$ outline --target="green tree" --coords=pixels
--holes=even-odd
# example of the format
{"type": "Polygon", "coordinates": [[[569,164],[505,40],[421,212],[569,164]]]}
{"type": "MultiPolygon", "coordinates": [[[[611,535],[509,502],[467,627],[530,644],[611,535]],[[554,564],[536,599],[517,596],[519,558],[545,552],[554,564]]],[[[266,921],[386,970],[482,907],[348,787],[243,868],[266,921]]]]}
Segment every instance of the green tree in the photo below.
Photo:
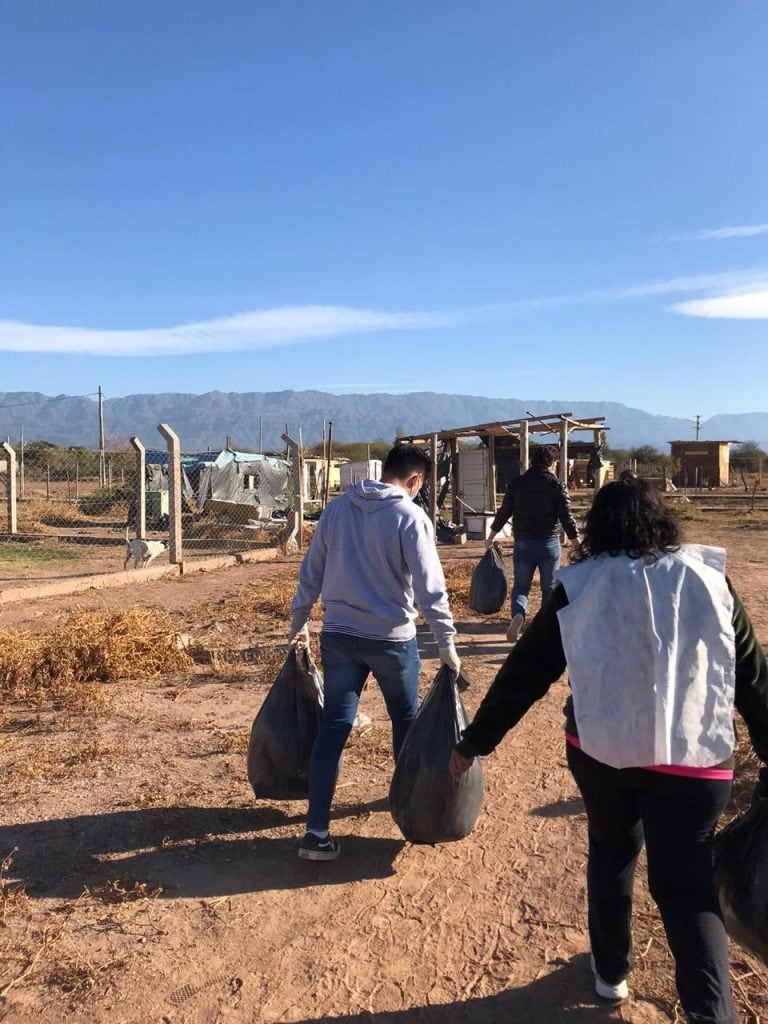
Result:
{"type": "Polygon", "coordinates": [[[731,452],[731,464],[735,470],[754,473],[760,471],[763,460],[768,458],[765,451],[754,441],[746,441],[737,445],[731,452]]]}

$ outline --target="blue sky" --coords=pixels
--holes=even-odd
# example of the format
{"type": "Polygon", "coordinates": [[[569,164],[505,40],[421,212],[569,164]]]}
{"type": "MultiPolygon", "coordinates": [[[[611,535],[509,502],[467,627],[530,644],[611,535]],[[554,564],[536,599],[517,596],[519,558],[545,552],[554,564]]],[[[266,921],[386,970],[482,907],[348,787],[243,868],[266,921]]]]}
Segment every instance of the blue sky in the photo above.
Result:
{"type": "Polygon", "coordinates": [[[3,0],[0,14],[0,390],[82,394],[102,384],[108,397],[140,392],[230,390],[441,391],[548,400],[611,400],[674,415],[768,410],[768,134],[766,130],[768,5],[759,0],[646,0],[641,5],[613,0],[301,0],[152,0],[3,0]]]}

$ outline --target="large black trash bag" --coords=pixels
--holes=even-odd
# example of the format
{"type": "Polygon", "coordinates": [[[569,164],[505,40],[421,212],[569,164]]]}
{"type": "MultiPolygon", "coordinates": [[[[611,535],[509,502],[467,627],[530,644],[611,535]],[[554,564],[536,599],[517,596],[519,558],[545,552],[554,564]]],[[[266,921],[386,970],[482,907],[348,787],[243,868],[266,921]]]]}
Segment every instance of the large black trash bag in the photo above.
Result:
{"type": "Polygon", "coordinates": [[[498,547],[495,543],[483,556],[478,563],[473,572],[470,585],[469,607],[480,614],[493,614],[501,610],[507,597],[508,585],[502,554],[498,547]]]}
{"type": "Polygon", "coordinates": [[[479,759],[475,759],[472,766],[456,783],[450,776],[448,766],[451,753],[467,724],[466,715],[456,684],[456,676],[444,665],[439,671],[409,730],[398,757],[389,792],[389,806],[393,818],[407,840],[414,843],[434,844],[460,840],[470,833],[481,811],[484,793],[482,770],[479,759]]]}
{"type": "Polygon", "coordinates": [[[756,801],[750,810],[737,818],[715,835],[715,873],[718,895],[727,930],[735,941],[758,956],[764,963],[768,964],[768,800],[756,801]]]}
{"type": "Polygon", "coordinates": [[[252,725],[247,756],[248,779],[257,798],[299,799],[308,795],[309,762],[313,744],[318,732],[322,713],[322,678],[305,645],[294,645],[262,705],[252,725]]]}

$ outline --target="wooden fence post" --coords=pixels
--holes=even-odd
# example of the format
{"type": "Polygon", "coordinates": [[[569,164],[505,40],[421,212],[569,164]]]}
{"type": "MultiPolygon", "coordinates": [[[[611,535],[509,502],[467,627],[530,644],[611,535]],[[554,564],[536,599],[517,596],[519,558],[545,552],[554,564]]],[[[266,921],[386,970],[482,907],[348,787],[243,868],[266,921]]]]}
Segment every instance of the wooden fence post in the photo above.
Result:
{"type": "Polygon", "coordinates": [[[17,468],[15,451],[8,442],[3,442],[1,446],[6,455],[7,463],[6,486],[7,526],[9,534],[14,535],[18,532],[17,525],[17,482],[16,478],[17,468]]]}
{"type": "Polygon", "coordinates": [[[135,523],[136,537],[142,539],[146,537],[146,453],[145,448],[138,437],[130,437],[130,443],[136,454],[136,482],[134,492],[137,510],[135,523]]]}
{"type": "Polygon", "coordinates": [[[292,439],[286,432],[281,438],[292,456],[292,476],[294,495],[294,504],[289,516],[284,539],[286,550],[295,542],[297,550],[303,550],[304,478],[303,452],[300,444],[292,439]]]}
{"type": "Polygon", "coordinates": [[[169,563],[174,564],[179,564],[183,561],[182,542],[182,500],[180,450],[180,441],[178,436],[169,425],[161,423],[157,429],[167,443],[168,453],[169,511],[169,563]]]}

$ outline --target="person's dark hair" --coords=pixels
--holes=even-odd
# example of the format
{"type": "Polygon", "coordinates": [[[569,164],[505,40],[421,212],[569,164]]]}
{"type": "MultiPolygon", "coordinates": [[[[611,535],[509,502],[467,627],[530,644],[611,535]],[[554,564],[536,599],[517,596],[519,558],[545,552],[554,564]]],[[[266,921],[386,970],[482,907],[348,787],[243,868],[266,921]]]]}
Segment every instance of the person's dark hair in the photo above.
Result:
{"type": "Polygon", "coordinates": [[[605,553],[614,556],[625,554],[632,558],[653,558],[679,549],[681,537],[679,525],[674,511],[669,508],[656,488],[641,478],[622,475],[618,481],[604,485],[596,494],[591,508],[586,517],[584,533],[579,552],[574,556],[574,562],[605,553]]]}
{"type": "Polygon", "coordinates": [[[432,468],[432,460],[428,453],[420,447],[410,444],[401,444],[392,448],[387,455],[382,468],[382,480],[393,479],[404,479],[416,472],[423,473],[426,479],[432,468]]]}
{"type": "Polygon", "coordinates": [[[539,445],[531,449],[531,466],[541,468],[549,468],[557,462],[560,453],[556,447],[549,445],[539,445]]]}

